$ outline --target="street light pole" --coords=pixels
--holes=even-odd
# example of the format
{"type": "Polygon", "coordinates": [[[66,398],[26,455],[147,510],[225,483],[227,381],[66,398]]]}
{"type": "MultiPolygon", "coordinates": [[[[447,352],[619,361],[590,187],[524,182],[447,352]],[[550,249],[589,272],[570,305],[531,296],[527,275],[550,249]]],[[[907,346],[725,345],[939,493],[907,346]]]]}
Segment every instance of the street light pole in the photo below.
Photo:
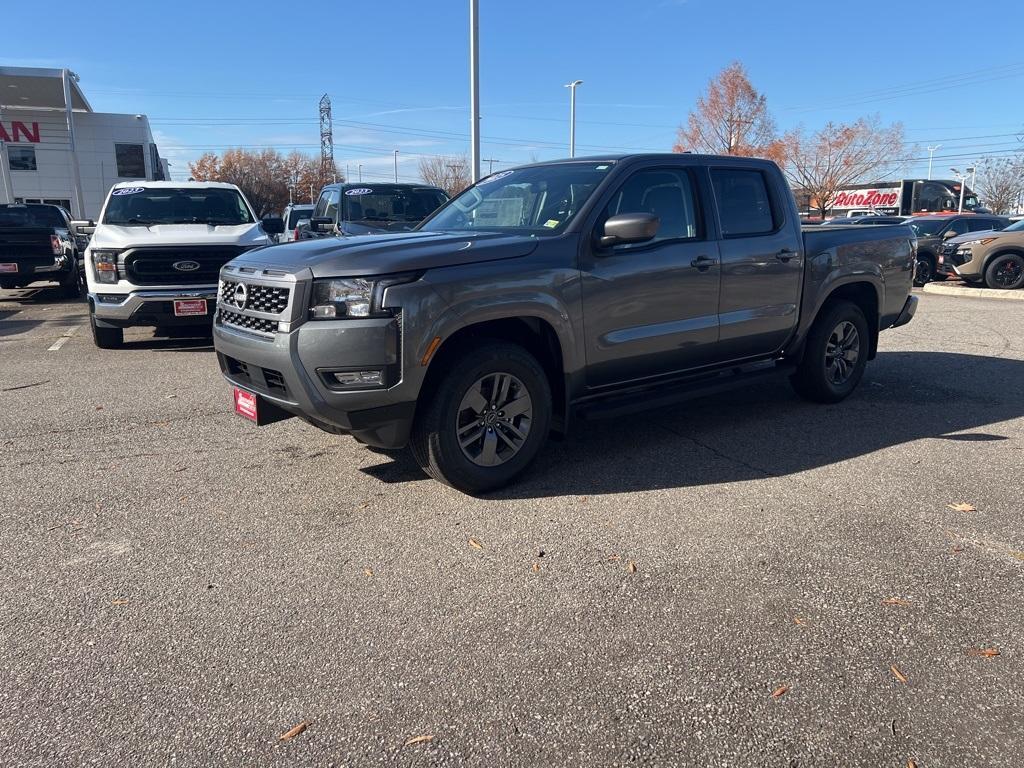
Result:
{"type": "Polygon", "coordinates": [[[480,178],[480,163],[481,159],[480,144],[480,112],[479,77],[479,0],[470,0],[470,72],[471,126],[471,182],[476,183],[480,178]]]}
{"type": "Polygon", "coordinates": [[[960,189],[958,211],[961,215],[963,211],[964,191],[965,191],[967,175],[954,168],[949,169],[955,174],[960,183],[960,189]]]}
{"type": "Polygon", "coordinates": [[[358,180],[361,184],[362,178],[362,164],[358,164],[358,180]]]}
{"type": "Polygon", "coordinates": [[[929,152],[929,158],[928,173],[927,177],[929,181],[932,176],[932,163],[934,152],[941,148],[941,145],[937,145],[933,147],[926,147],[929,152]]]}
{"type": "Polygon", "coordinates": [[[570,89],[570,129],[569,152],[570,158],[575,157],[575,126],[576,120],[575,116],[576,110],[576,88],[582,84],[583,80],[576,80],[564,86],[570,89]]]}
{"type": "Polygon", "coordinates": [[[395,183],[398,183],[398,160],[399,150],[395,149],[394,152],[394,175],[395,183]]]}

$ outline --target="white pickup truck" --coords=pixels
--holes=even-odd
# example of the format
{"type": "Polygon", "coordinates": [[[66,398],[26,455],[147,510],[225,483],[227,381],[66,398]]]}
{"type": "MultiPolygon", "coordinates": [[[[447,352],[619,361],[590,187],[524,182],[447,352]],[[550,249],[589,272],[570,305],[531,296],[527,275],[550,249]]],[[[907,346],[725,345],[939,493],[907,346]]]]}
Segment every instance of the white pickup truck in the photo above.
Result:
{"type": "Polygon", "coordinates": [[[284,231],[282,219],[270,217],[258,221],[249,202],[235,185],[212,182],[141,182],[121,182],[111,189],[97,223],[83,221],[75,223],[76,234],[92,235],[84,259],[93,338],[98,347],[106,349],[121,347],[124,328],[135,326],[171,327],[185,325],[203,325],[210,330],[217,301],[218,274],[223,265],[245,251],[271,244],[274,236],[284,231]]]}

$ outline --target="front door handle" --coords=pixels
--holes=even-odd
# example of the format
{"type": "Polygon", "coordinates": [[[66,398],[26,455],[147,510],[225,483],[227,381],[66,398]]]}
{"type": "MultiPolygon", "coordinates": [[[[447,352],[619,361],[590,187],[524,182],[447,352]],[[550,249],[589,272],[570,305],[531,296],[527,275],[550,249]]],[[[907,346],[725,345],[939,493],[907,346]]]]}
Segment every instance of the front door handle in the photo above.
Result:
{"type": "Polygon", "coordinates": [[[713,258],[705,256],[700,256],[691,261],[691,266],[703,272],[712,266],[717,264],[717,260],[713,258]]]}
{"type": "Polygon", "coordinates": [[[798,256],[798,252],[794,250],[790,249],[783,249],[776,254],[776,258],[780,261],[784,263],[788,263],[792,259],[798,256]]]}

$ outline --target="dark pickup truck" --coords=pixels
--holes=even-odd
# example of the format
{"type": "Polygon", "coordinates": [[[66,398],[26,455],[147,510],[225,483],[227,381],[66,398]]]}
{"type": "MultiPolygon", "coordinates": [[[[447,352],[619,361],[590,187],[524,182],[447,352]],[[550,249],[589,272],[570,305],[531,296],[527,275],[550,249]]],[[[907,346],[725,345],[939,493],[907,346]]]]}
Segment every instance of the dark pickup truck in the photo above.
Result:
{"type": "Polygon", "coordinates": [[[852,393],[877,350],[878,331],[910,322],[918,300],[910,295],[917,239],[909,226],[801,228],[792,195],[777,165],[749,158],[669,154],[589,158],[532,165],[490,175],[455,198],[410,233],[311,241],[250,251],[223,267],[214,330],[219,365],[234,389],[235,411],[261,425],[295,415],[327,431],[350,434],[365,444],[390,450],[408,445],[425,472],[471,494],[500,487],[527,467],[552,433],[567,434],[575,419],[624,414],[780,374],[789,375],[799,394],[818,402],[838,402],[852,393]]]}
{"type": "Polygon", "coordinates": [[[312,213],[308,226],[299,230],[299,239],[314,239],[318,237],[378,234],[388,232],[410,231],[448,200],[448,196],[439,188],[423,185],[391,183],[334,183],[324,187],[312,213]]]}
{"type": "Polygon", "coordinates": [[[0,288],[8,289],[26,286],[37,281],[57,282],[65,296],[73,298],[81,294],[83,282],[82,268],[78,245],[72,231],[70,216],[59,206],[39,204],[0,204],[0,288]]]}

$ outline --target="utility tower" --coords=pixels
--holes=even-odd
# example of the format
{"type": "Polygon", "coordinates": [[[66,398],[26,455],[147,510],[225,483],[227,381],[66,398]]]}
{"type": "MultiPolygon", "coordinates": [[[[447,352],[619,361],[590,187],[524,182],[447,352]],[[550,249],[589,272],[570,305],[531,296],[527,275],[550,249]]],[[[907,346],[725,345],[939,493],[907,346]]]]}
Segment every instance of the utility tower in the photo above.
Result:
{"type": "Polygon", "coordinates": [[[328,178],[336,181],[336,169],[334,161],[333,126],[331,101],[329,95],[325,93],[319,101],[321,152],[321,177],[326,182],[328,178]]]}

